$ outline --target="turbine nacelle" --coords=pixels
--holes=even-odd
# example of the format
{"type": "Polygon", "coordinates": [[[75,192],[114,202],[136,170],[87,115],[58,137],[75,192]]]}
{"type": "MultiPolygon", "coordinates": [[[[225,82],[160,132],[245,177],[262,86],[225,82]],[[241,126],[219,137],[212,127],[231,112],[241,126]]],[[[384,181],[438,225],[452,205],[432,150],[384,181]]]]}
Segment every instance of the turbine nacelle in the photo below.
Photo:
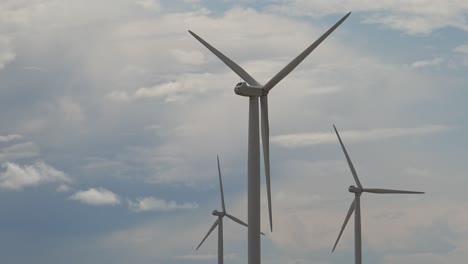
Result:
{"type": "Polygon", "coordinates": [[[221,217],[225,215],[225,212],[221,212],[216,210],[213,210],[212,213],[212,215],[217,216],[221,216],[221,217]]]}
{"type": "Polygon", "coordinates": [[[361,193],[364,191],[360,188],[352,185],[350,187],[349,185],[348,191],[352,193],[361,193]]]}
{"type": "Polygon", "coordinates": [[[249,85],[245,82],[240,82],[235,86],[234,90],[236,94],[243,96],[252,97],[250,96],[258,97],[263,96],[268,94],[269,93],[264,90],[263,90],[261,86],[251,86],[249,85]]]}

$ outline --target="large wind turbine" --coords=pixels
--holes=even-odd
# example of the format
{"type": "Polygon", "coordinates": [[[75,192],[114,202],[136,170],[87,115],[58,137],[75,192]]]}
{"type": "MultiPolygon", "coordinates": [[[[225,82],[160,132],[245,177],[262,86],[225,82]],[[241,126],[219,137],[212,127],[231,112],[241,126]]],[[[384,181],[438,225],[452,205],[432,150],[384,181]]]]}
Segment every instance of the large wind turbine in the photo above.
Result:
{"type": "Polygon", "coordinates": [[[249,114],[248,137],[248,264],[260,264],[260,183],[260,150],[259,127],[259,113],[258,98],[260,98],[261,108],[261,127],[265,173],[266,177],[267,198],[268,202],[270,228],[272,232],[272,215],[271,196],[270,173],[269,146],[269,134],[268,101],[267,96],[270,90],[284,78],[299,64],[326,38],[349,16],[351,12],[342,18],[318,39],[308,47],[264,85],[262,85],[258,82],[242,68],[211,45],[196,34],[189,30],[189,33],[213,53],[241,78],[246,82],[239,82],[235,87],[234,90],[237,95],[249,97],[249,114]]]}
{"type": "Polygon", "coordinates": [[[222,211],[213,210],[212,214],[218,217],[211,227],[208,232],[200,243],[197,247],[196,250],[200,249],[199,248],[207,238],[217,225],[218,227],[218,264],[223,264],[223,217],[226,216],[232,220],[244,226],[248,227],[246,223],[235,217],[227,213],[225,206],[223,188],[222,184],[221,173],[219,161],[219,157],[217,157],[218,167],[219,178],[221,197],[222,211]]]}
{"type": "Polygon", "coordinates": [[[361,221],[360,198],[361,194],[364,192],[380,194],[424,194],[424,192],[409,191],[386,189],[368,188],[364,188],[361,184],[351,160],[348,154],[337,130],[334,124],[333,126],[341,146],[357,186],[350,186],[348,190],[352,193],[354,193],[355,197],[349,209],[344,222],[340,231],[337,239],[334,245],[332,252],[334,251],[345,228],[350,218],[355,210],[355,217],[354,221],[355,227],[354,231],[355,239],[355,264],[362,264],[361,232],[361,221]]]}

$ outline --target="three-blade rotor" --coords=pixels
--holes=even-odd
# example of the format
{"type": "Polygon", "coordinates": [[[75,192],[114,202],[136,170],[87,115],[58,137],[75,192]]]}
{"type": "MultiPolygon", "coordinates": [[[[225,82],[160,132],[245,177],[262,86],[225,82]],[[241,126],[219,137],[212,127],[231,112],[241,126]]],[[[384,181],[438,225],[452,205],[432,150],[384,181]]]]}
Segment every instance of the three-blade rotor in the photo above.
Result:
{"type": "MultiPolygon", "coordinates": [[[[411,191],[401,190],[385,189],[375,188],[363,188],[361,184],[353,164],[342,141],[337,129],[335,125],[333,125],[334,129],[339,141],[344,154],[351,171],[354,179],[358,187],[356,188],[353,186],[350,187],[350,192],[355,192],[355,198],[351,204],[339,233],[336,241],[333,247],[332,252],[334,251],[350,218],[355,210],[357,202],[359,206],[360,195],[364,192],[380,194],[424,194],[424,192],[411,191]]],[[[361,234],[355,234],[355,236],[361,237],[361,234]]],[[[355,245],[356,247],[361,248],[361,245],[355,245]]],[[[356,224],[360,227],[360,222],[359,223],[356,224]]],[[[360,216],[357,218],[360,221],[360,216]]],[[[356,213],[360,214],[360,211],[356,213]]],[[[357,240],[360,241],[360,239],[357,240]]]]}
{"type": "Polygon", "coordinates": [[[197,247],[196,250],[200,249],[199,248],[207,238],[210,234],[219,224],[222,220],[224,216],[226,216],[233,221],[237,223],[246,227],[248,227],[247,223],[246,223],[230,214],[226,212],[226,210],[224,198],[224,194],[222,182],[221,171],[220,167],[219,156],[217,156],[218,173],[219,179],[221,198],[222,212],[219,212],[215,211],[218,217],[212,225],[207,233],[200,243],[197,247]]]}
{"type": "Polygon", "coordinates": [[[241,67],[192,31],[187,31],[222,61],[241,78],[250,85],[262,90],[262,96],[260,96],[261,118],[261,130],[263,154],[266,181],[267,195],[269,214],[270,229],[273,230],[272,217],[271,191],[270,168],[269,141],[269,129],[268,106],[268,99],[267,97],[270,90],[275,86],[291,72],[318,46],[339,26],[347,19],[351,12],[349,12],[336,23],[320,37],[289,63],[263,86],[257,81],[241,67]]]}

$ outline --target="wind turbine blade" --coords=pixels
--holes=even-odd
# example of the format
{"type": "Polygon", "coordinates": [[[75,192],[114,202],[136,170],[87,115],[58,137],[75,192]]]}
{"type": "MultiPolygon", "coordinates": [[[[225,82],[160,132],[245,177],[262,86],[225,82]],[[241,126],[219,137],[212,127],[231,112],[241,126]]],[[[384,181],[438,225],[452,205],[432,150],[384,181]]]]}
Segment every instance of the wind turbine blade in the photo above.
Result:
{"type": "Polygon", "coordinates": [[[221,196],[222,206],[223,212],[226,212],[224,197],[224,195],[222,183],[221,173],[219,160],[219,156],[217,156],[218,167],[219,177],[220,186],[221,196]]]}
{"type": "MultiPolygon", "coordinates": [[[[246,227],[248,227],[248,225],[246,223],[239,219],[227,213],[226,212],[226,216],[232,220],[246,227]]],[[[266,235],[262,232],[259,232],[263,235],[266,235]]]]}
{"type": "Polygon", "coordinates": [[[333,253],[335,249],[345,228],[355,208],[355,201],[353,200],[347,214],[344,222],[340,231],[337,239],[332,250],[333,253]]]}
{"type": "Polygon", "coordinates": [[[220,220],[220,218],[218,218],[213,224],[206,235],[197,247],[196,250],[200,249],[199,248],[210,234],[218,224],[220,220]]]}
{"type": "Polygon", "coordinates": [[[268,106],[268,99],[267,95],[260,97],[261,109],[261,124],[262,142],[263,148],[264,164],[266,180],[267,194],[269,216],[270,228],[273,232],[272,225],[272,215],[271,192],[270,168],[269,142],[269,129],[268,106]]]}
{"type": "Polygon", "coordinates": [[[226,213],[226,216],[232,220],[246,227],[248,227],[248,225],[246,223],[239,219],[231,215],[226,213]]]}
{"type": "Polygon", "coordinates": [[[362,188],[362,186],[359,180],[356,172],[352,162],[341,139],[341,138],[335,126],[336,125],[333,125],[334,129],[339,140],[341,146],[346,158],[352,173],[355,181],[359,188],[362,188]]]}
{"type": "Polygon", "coordinates": [[[242,68],[237,64],[230,59],[219,51],[204,40],[192,31],[188,30],[188,32],[200,42],[213,53],[220,59],[239,76],[249,84],[255,86],[261,86],[261,84],[259,83],[242,68]]]}
{"type": "Polygon", "coordinates": [[[300,54],[295,58],[279,72],[269,81],[264,85],[263,89],[268,92],[270,90],[285,77],[298,65],[324,40],[342,23],[344,22],[351,13],[350,11],[334,25],[318,39],[307,48],[300,54]]]}
{"type": "Polygon", "coordinates": [[[425,192],[414,191],[398,190],[387,189],[371,188],[364,188],[363,191],[364,192],[382,194],[424,194],[425,192]]]}

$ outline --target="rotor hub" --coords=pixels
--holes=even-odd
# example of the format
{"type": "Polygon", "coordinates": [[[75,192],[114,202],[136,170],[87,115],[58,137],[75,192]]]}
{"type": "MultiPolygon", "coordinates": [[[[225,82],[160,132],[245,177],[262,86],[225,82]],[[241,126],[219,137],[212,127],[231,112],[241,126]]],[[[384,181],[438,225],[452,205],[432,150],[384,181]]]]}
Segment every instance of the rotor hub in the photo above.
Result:
{"type": "Polygon", "coordinates": [[[348,191],[352,193],[362,193],[362,189],[358,187],[351,185],[350,187],[349,185],[348,191]]]}
{"type": "Polygon", "coordinates": [[[225,213],[221,211],[213,210],[212,213],[212,215],[217,216],[223,217],[225,214],[225,213]]]}

